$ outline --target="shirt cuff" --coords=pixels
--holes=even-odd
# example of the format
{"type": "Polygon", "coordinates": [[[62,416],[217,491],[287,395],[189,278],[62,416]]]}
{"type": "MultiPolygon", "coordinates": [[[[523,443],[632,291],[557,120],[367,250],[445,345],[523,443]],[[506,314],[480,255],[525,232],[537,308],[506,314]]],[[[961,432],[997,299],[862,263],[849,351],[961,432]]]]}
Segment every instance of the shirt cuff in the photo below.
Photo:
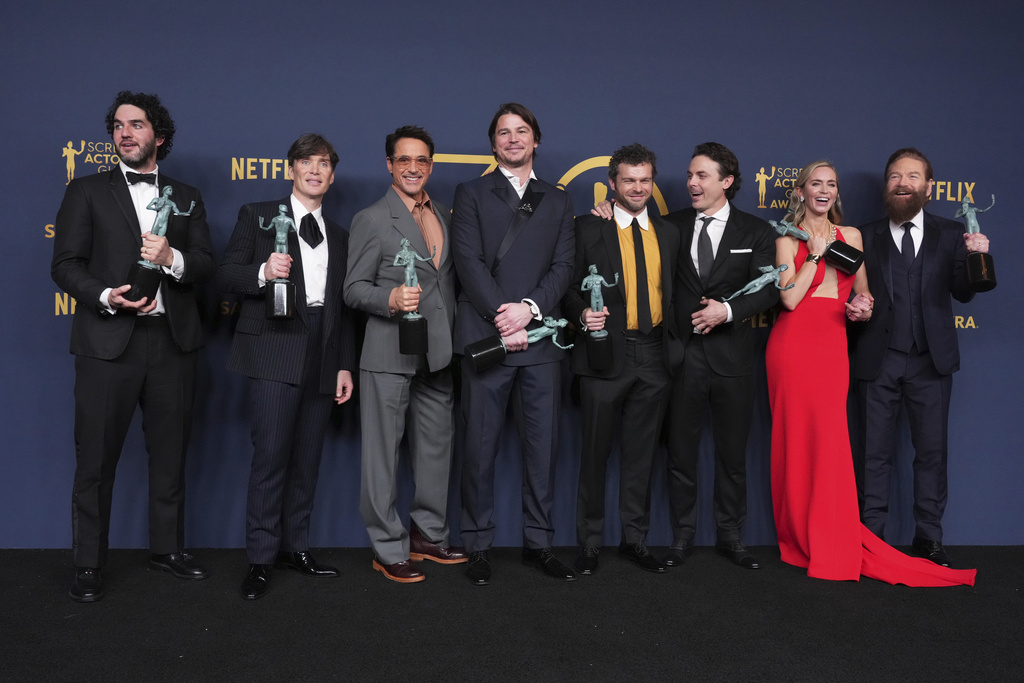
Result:
{"type": "Polygon", "coordinates": [[[727,316],[726,323],[730,323],[733,322],[733,312],[731,306],[728,302],[723,302],[723,303],[727,310],[727,316]]]}
{"type": "Polygon", "coordinates": [[[105,288],[101,293],[99,300],[100,306],[107,312],[112,315],[116,314],[116,310],[109,304],[109,295],[113,288],[105,288]]]}
{"type": "Polygon", "coordinates": [[[169,267],[164,266],[163,271],[179,282],[184,273],[184,258],[180,251],[174,248],[171,248],[173,256],[172,265],[169,267]]]}

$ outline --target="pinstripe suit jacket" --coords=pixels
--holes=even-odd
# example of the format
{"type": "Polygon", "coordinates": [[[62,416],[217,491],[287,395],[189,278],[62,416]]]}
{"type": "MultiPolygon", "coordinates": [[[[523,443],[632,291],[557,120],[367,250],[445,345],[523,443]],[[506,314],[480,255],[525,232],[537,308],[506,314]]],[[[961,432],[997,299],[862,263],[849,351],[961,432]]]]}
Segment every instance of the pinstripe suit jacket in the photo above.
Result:
{"type": "MultiPolygon", "coordinates": [[[[291,320],[278,321],[266,319],[264,293],[258,281],[259,270],[274,251],[274,231],[259,229],[259,218],[263,217],[265,226],[278,214],[278,205],[290,206],[290,199],[244,205],[240,210],[237,222],[217,274],[218,281],[226,291],[242,294],[242,305],[227,366],[229,370],[251,377],[295,384],[301,383],[305,360],[308,330],[305,306],[305,288],[298,234],[289,233],[289,253],[293,259],[289,280],[295,284],[297,316],[291,320]]],[[[324,358],[319,387],[321,393],[334,394],[338,370],[356,370],[356,355],[354,335],[354,318],[342,299],[342,287],[346,273],[348,234],[343,228],[324,217],[329,252],[328,275],[324,306],[323,333],[320,346],[324,358]]]]}

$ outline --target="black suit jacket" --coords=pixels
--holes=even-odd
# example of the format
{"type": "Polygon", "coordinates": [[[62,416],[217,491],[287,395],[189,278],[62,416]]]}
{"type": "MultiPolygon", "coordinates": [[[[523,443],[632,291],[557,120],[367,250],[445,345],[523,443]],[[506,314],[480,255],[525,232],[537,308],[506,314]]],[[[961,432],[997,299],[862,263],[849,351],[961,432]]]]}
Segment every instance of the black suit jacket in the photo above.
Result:
{"type": "MultiPolygon", "coordinates": [[[[119,167],[108,173],[90,175],[73,180],[68,186],[56,220],[51,275],[57,284],[77,301],[71,336],[71,353],[108,360],[117,358],[124,350],[132,333],[137,315],[121,311],[111,316],[98,300],[103,290],[126,285],[129,268],[141,258],[142,232],[126,180],[119,167]]],[[[207,281],[214,273],[215,265],[203,201],[197,189],[169,178],[161,172],[158,177],[160,190],[167,186],[173,187],[172,200],[183,211],[195,200],[195,206],[189,216],[170,215],[166,235],[170,246],[180,251],[184,260],[184,272],[180,281],[165,275],[162,289],[165,312],[174,341],[183,352],[194,351],[203,345],[203,334],[196,302],[195,285],[207,281]]]]}
{"type": "MultiPolygon", "coordinates": [[[[590,307],[591,293],[580,290],[583,279],[589,275],[589,265],[596,265],[598,273],[609,282],[614,282],[615,274],[620,275],[618,285],[603,289],[604,302],[610,311],[605,323],[612,349],[613,363],[609,369],[598,371],[589,367],[586,340],[579,335],[573,349],[572,363],[573,371],[578,375],[608,378],[618,376],[623,368],[625,353],[626,310],[627,305],[621,253],[616,222],[587,214],[576,217],[576,236],[575,277],[563,300],[563,308],[570,321],[578,325],[583,311],[590,307]]],[[[670,370],[669,349],[677,332],[672,304],[673,283],[679,250],[679,227],[649,213],[649,223],[657,236],[661,261],[662,287],[663,333],[668,335],[663,344],[666,371],[670,370]]]]}
{"type": "MultiPolygon", "coordinates": [[[[967,252],[963,237],[966,231],[963,224],[925,212],[923,238],[917,257],[922,259],[922,312],[929,351],[937,371],[945,376],[959,370],[959,350],[952,309],[951,297],[963,302],[969,302],[975,295],[968,288],[965,266],[967,252]]],[[[851,336],[854,346],[854,375],[856,379],[871,381],[877,376],[889,342],[893,316],[893,287],[891,257],[895,250],[888,218],[866,224],[860,228],[863,237],[868,284],[875,301],[873,316],[869,321],[853,326],[851,336]]]]}
{"type": "MultiPolygon", "coordinates": [[[[691,315],[699,308],[701,296],[721,300],[730,296],[752,280],[762,275],[758,268],[765,266],[774,266],[776,233],[766,221],[741,211],[730,204],[730,215],[717,251],[707,287],[703,287],[690,255],[696,212],[690,208],[668,214],[665,218],[679,227],[679,252],[674,295],[679,341],[672,352],[674,365],[681,363],[687,345],[693,337],[691,315]]],[[[742,295],[729,301],[733,314],[733,321],[716,327],[703,337],[703,345],[710,367],[715,373],[725,376],[743,376],[751,373],[755,333],[747,320],[752,316],[775,305],[779,298],[779,290],[772,285],[754,293],[742,295]]]]}
{"type": "MultiPolygon", "coordinates": [[[[520,301],[525,298],[533,300],[544,316],[561,317],[561,301],[573,276],[574,238],[572,203],[567,193],[543,181],[532,179],[530,184],[534,192],[543,196],[537,203],[529,220],[496,268],[494,261],[521,200],[500,170],[490,174],[459,185],[455,194],[451,231],[456,268],[461,287],[457,305],[454,341],[454,353],[463,353],[465,346],[484,338],[498,336],[493,321],[501,304],[520,301]]],[[[563,358],[563,351],[545,339],[523,351],[507,354],[505,365],[523,366],[555,361],[563,358]]],[[[538,321],[528,327],[533,328],[542,324],[538,321]]]]}
{"type": "MultiPolygon", "coordinates": [[[[295,384],[301,384],[305,361],[308,331],[305,302],[306,298],[299,238],[295,232],[289,232],[289,253],[293,259],[289,278],[296,286],[296,316],[291,320],[270,320],[266,318],[264,289],[258,283],[259,270],[275,250],[275,233],[258,227],[260,216],[266,226],[278,214],[278,205],[291,206],[289,196],[282,200],[249,204],[240,209],[238,219],[217,275],[218,280],[226,291],[243,294],[242,303],[227,366],[229,370],[251,377],[295,384]]],[[[329,252],[327,285],[323,310],[323,333],[320,346],[323,360],[319,391],[331,394],[335,393],[338,370],[356,370],[356,358],[353,317],[342,298],[342,287],[346,273],[348,234],[343,228],[324,217],[329,252]]]]}

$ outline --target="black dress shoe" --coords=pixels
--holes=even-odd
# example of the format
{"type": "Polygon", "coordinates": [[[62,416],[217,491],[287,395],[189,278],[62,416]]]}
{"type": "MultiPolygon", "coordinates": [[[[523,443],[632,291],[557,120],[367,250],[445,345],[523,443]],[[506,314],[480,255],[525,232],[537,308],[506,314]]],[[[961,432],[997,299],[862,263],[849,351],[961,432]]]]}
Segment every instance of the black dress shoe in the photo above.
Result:
{"type": "Polygon", "coordinates": [[[694,548],[692,540],[684,539],[676,539],[669,547],[662,561],[666,565],[670,567],[681,566],[689,556],[691,556],[694,548]]]}
{"type": "Polygon", "coordinates": [[[178,578],[194,580],[208,579],[209,573],[188,553],[183,551],[164,555],[152,555],[150,559],[150,566],[171,573],[178,578]]]}
{"type": "Polygon", "coordinates": [[[337,569],[333,567],[318,564],[308,551],[299,551],[295,552],[278,552],[276,562],[277,568],[289,568],[297,571],[306,576],[321,577],[336,577],[339,573],[337,569]]]}
{"type": "Polygon", "coordinates": [[[759,569],[761,566],[759,561],[751,554],[747,550],[739,540],[733,541],[717,541],[715,548],[717,553],[728,558],[736,565],[746,569],[759,569]]]}
{"type": "Polygon", "coordinates": [[[488,551],[470,552],[465,574],[473,585],[482,586],[489,584],[491,576],[491,569],[488,551]]]}
{"type": "Polygon", "coordinates": [[[599,566],[599,561],[598,556],[600,549],[592,546],[586,546],[581,549],[574,563],[574,568],[576,572],[585,575],[591,575],[597,571],[599,566]]]}
{"type": "Polygon", "coordinates": [[[73,581],[69,593],[70,598],[74,601],[82,603],[96,602],[103,598],[104,594],[103,589],[101,572],[99,568],[91,568],[77,567],[74,580],[73,581]]]}
{"type": "Polygon", "coordinates": [[[522,561],[524,565],[534,567],[543,571],[547,576],[566,581],[575,581],[577,577],[574,572],[554,555],[550,547],[541,549],[534,549],[524,548],[522,552],[522,561]]]}
{"type": "Polygon", "coordinates": [[[256,564],[251,564],[248,573],[241,586],[241,592],[243,597],[248,600],[254,600],[262,597],[269,591],[270,580],[272,569],[272,565],[256,564]]]}
{"type": "Polygon", "coordinates": [[[654,557],[648,550],[643,542],[632,544],[624,543],[619,546],[619,554],[634,562],[643,570],[656,573],[665,573],[667,569],[666,565],[654,557]]]}
{"type": "Polygon", "coordinates": [[[951,561],[940,542],[927,540],[920,537],[914,537],[912,545],[912,550],[915,555],[927,559],[940,566],[947,567],[951,567],[951,561]]]}

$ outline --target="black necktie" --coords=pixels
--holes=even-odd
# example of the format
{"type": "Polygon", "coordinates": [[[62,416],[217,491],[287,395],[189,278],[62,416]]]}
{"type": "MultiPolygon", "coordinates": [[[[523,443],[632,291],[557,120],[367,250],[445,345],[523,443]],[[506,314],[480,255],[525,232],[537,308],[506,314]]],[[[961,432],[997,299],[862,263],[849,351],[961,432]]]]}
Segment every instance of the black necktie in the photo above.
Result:
{"type": "Polygon", "coordinates": [[[909,270],[915,259],[915,251],[913,238],[911,232],[913,226],[913,222],[906,222],[901,226],[904,230],[904,234],[902,239],[901,250],[902,255],[908,269],[909,270]]]}
{"type": "Polygon", "coordinates": [[[307,213],[301,220],[300,231],[300,236],[306,243],[315,248],[323,239],[321,231],[317,222],[311,213],[307,213]]]}
{"type": "Polygon", "coordinates": [[[698,271],[702,284],[706,286],[713,266],[714,256],[710,238],[708,234],[708,225],[713,219],[713,217],[706,216],[701,219],[703,223],[698,236],[697,254],[698,258],[698,271]]]}
{"type": "Polygon", "coordinates": [[[130,171],[126,172],[126,177],[129,184],[133,185],[140,182],[144,182],[152,185],[156,185],[156,173],[141,174],[130,171]]]}
{"type": "Polygon", "coordinates": [[[631,223],[634,246],[634,253],[636,264],[637,300],[638,327],[640,331],[646,334],[652,332],[653,326],[648,285],[647,271],[642,231],[636,217],[631,223]]]}

